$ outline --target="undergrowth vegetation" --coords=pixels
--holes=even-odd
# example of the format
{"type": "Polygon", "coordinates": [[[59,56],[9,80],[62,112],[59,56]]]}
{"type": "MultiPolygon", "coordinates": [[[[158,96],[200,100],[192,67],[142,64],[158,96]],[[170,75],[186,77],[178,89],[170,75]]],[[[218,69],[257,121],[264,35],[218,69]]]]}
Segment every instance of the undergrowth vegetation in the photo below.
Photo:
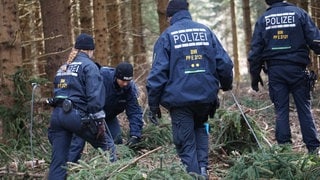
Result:
{"type": "MultiPolygon", "coordinates": [[[[291,146],[277,146],[274,140],[274,116],[273,107],[269,100],[266,89],[258,93],[248,91],[244,87],[238,98],[244,117],[232,97],[230,92],[224,92],[220,94],[220,107],[213,118],[209,119],[210,130],[209,171],[210,179],[230,179],[234,180],[241,179],[278,179],[311,180],[320,178],[320,158],[301,151],[304,147],[298,140],[294,139],[295,144],[291,146]]],[[[117,145],[117,153],[119,160],[114,163],[109,163],[109,154],[86,144],[81,160],[77,163],[67,163],[68,179],[72,180],[81,179],[93,180],[100,179],[178,179],[194,179],[186,171],[176,154],[175,148],[172,141],[171,124],[167,113],[163,111],[163,116],[158,126],[153,125],[146,117],[142,140],[133,150],[124,145],[117,145]]],[[[26,97],[20,99],[24,101],[19,107],[8,109],[0,108],[1,116],[12,130],[6,137],[4,143],[0,145],[0,179],[45,179],[51,159],[51,146],[47,137],[47,129],[50,117],[51,109],[44,107],[40,101],[41,97],[36,98],[35,117],[30,121],[30,93],[26,93],[26,97]],[[31,122],[33,123],[31,132],[31,122]]],[[[126,141],[128,126],[123,119],[123,136],[126,141]]],[[[320,104],[318,93],[314,93],[314,104],[320,104]]],[[[316,120],[320,112],[316,107],[314,111],[316,120]]],[[[298,121],[294,115],[292,122],[298,121]]],[[[293,130],[294,134],[301,130],[293,130]]],[[[291,113],[296,113],[293,107],[291,113]]]]}

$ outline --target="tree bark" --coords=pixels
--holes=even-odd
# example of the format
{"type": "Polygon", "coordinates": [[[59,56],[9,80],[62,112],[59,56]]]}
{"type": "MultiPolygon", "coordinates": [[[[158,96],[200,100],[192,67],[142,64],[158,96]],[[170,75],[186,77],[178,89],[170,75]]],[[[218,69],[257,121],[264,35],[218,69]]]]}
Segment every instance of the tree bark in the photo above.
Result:
{"type": "Polygon", "coordinates": [[[243,8],[242,6],[243,14],[244,29],[245,35],[245,45],[246,53],[247,55],[250,49],[250,45],[252,36],[252,30],[251,17],[250,8],[250,4],[249,0],[242,0],[243,8]]]}
{"type": "Polygon", "coordinates": [[[42,54],[44,52],[43,45],[43,36],[42,34],[43,30],[41,24],[42,24],[40,16],[40,3],[39,1],[31,3],[31,2],[24,1],[23,4],[19,10],[19,13],[22,18],[20,18],[20,25],[23,30],[21,33],[21,41],[23,67],[31,74],[36,77],[46,78],[44,67],[44,63],[39,60],[39,54],[42,54]]]}
{"type": "MultiPolygon", "coordinates": [[[[81,33],[81,29],[79,19],[80,19],[79,6],[79,2],[80,4],[79,0],[70,0],[70,19],[71,27],[74,27],[71,30],[71,37],[75,37],[79,34],[81,33]]],[[[74,41],[75,40],[72,38],[70,38],[74,40],[71,41],[74,41]]]]}
{"type": "Polygon", "coordinates": [[[70,50],[72,46],[71,43],[71,33],[70,10],[70,5],[69,1],[61,0],[50,1],[44,0],[40,0],[42,17],[43,25],[43,30],[45,41],[45,55],[44,59],[47,63],[46,69],[48,80],[53,81],[55,75],[57,70],[67,59],[70,50]]]}
{"type": "Polygon", "coordinates": [[[21,41],[20,27],[19,20],[18,5],[16,1],[6,0],[2,0],[0,8],[0,18],[1,16],[0,25],[0,83],[1,87],[0,96],[0,104],[9,107],[13,104],[13,93],[15,89],[14,84],[10,77],[11,75],[15,74],[22,64],[21,41]]]}
{"type": "Polygon", "coordinates": [[[94,28],[95,48],[94,56],[95,61],[101,64],[102,65],[109,65],[108,62],[108,56],[109,50],[107,44],[109,43],[108,38],[108,32],[107,21],[106,4],[106,0],[93,0],[94,16],[94,28]]]}
{"type": "MultiPolygon", "coordinates": [[[[248,55],[250,48],[251,41],[252,37],[252,29],[250,7],[250,1],[248,0],[242,0],[242,5],[243,5],[242,9],[243,13],[243,18],[245,39],[245,44],[246,56],[248,55]]],[[[249,65],[248,61],[246,61],[247,65],[248,70],[249,69],[249,65]]]]}
{"type": "Polygon", "coordinates": [[[131,56],[132,48],[132,40],[130,32],[129,34],[131,27],[131,1],[124,0],[120,0],[120,7],[119,7],[121,14],[120,12],[121,18],[120,26],[121,24],[121,32],[120,30],[122,51],[121,53],[124,60],[129,60],[131,56]]]}
{"type": "MultiPolygon", "coordinates": [[[[14,98],[15,86],[13,81],[10,76],[14,75],[21,66],[22,64],[21,42],[20,31],[19,16],[18,9],[18,5],[17,1],[7,0],[2,0],[0,3],[0,38],[0,84],[1,88],[0,95],[0,103],[2,106],[10,108],[14,102],[14,98]]],[[[3,142],[3,119],[0,118],[0,142],[3,142]]]]}
{"type": "Polygon", "coordinates": [[[237,92],[239,87],[240,81],[240,72],[239,67],[240,69],[239,62],[238,48],[238,44],[237,29],[236,18],[235,13],[236,15],[235,8],[235,4],[234,0],[230,0],[230,4],[231,20],[231,24],[233,44],[233,58],[234,62],[235,78],[236,86],[236,90],[237,92]]]}
{"type": "Polygon", "coordinates": [[[135,72],[137,72],[136,80],[139,81],[139,79],[145,79],[147,75],[148,63],[147,65],[146,58],[146,49],[144,43],[143,32],[143,28],[141,8],[141,1],[139,0],[132,0],[132,19],[133,39],[133,56],[135,68],[135,72]]]}
{"type": "Polygon", "coordinates": [[[111,66],[115,66],[120,62],[122,61],[122,49],[121,44],[122,46],[121,40],[122,42],[120,31],[120,21],[121,23],[120,16],[120,12],[119,5],[118,1],[112,0],[107,0],[107,23],[109,35],[109,43],[107,44],[109,47],[110,51],[108,55],[108,64],[111,66]]]}
{"type": "Polygon", "coordinates": [[[157,9],[158,17],[160,32],[161,34],[169,25],[169,23],[167,21],[166,14],[166,10],[168,2],[168,0],[157,0],[157,9]]]}
{"type": "MultiPolygon", "coordinates": [[[[145,80],[147,76],[148,72],[148,69],[150,69],[150,66],[148,62],[147,64],[146,54],[146,50],[143,33],[143,28],[141,4],[141,0],[132,0],[131,11],[132,23],[132,27],[133,51],[132,56],[133,54],[134,76],[135,80],[137,84],[140,94],[146,94],[146,89],[141,87],[145,87],[145,80]]],[[[145,106],[146,104],[146,96],[141,95],[143,96],[139,96],[139,104],[145,106]]]]}
{"type": "Polygon", "coordinates": [[[80,10],[80,21],[81,33],[86,33],[92,35],[93,35],[93,23],[92,18],[93,20],[93,15],[92,11],[93,11],[92,1],[90,0],[79,0],[80,2],[79,6],[80,10]]]}

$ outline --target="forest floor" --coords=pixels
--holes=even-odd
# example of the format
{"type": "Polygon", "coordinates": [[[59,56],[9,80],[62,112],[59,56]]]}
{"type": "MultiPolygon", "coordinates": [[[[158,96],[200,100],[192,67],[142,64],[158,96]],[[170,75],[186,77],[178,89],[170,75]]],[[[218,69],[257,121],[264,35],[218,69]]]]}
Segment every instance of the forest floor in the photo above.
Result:
{"type": "MultiPolygon", "coordinates": [[[[265,84],[262,88],[260,85],[260,90],[256,92],[252,90],[249,81],[244,81],[246,82],[240,84],[238,88],[234,88],[232,92],[219,92],[220,104],[220,109],[228,109],[233,111],[237,111],[241,112],[237,106],[233,98],[232,93],[235,95],[236,99],[241,107],[241,110],[247,115],[253,118],[256,123],[259,127],[264,133],[265,137],[265,141],[271,146],[277,144],[275,138],[275,120],[274,107],[269,97],[268,89],[268,85],[267,78],[265,76],[265,84]]],[[[298,118],[297,113],[294,102],[292,97],[290,97],[290,124],[292,136],[292,151],[297,152],[307,153],[307,150],[303,142],[298,118]]],[[[230,167],[227,161],[228,154],[224,153],[211,151],[209,157],[209,170],[208,170],[210,179],[214,180],[219,179],[223,179],[222,177],[225,173],[230,167]]],[[[320,133],[320,111],[319,107],[320,103],[320,90],[317,86],[312,94],[312,110],[317,127],[320,133]]],[[[210,136],[210,142],[214,143],[217,137],[210,136]]],[[[146,163],[153,164],[151,160],[146,159],[142,162],[146,163]]],[[[179,157],[174,156],[175,161],[179,161],[179,157]]]]}
{"type": "MultiPolygon", "coordinates": [[[[238,86],[233,88],[232,92],[219,92],[220,105],[220,109],[227,109],[233,112],[241,113],[234,100],[232,94],[235,95],[237,101],[241,107],[241,110],[249,117],[253,118],[255,122],[264,133],[265,141],[272,145],[276,144],[274,132],[275,118],[274,111],[274,107],[269,98],[267,81],[265,79],[265,86],[260,88],[259,92],[256,92],[251,89],[249,81],[243,80],[245,81],[238,86]]],[[[155,169],[158,167],[167,166],[181,162],[176,154],[173,143],[162,146],[159,150],[153,152],[152,148],[146,149],[140,149],[134,157],[126,164],[131,164],[132,161],[136,161],[137,166],[141,169],[145,168],[150,170],[155,169]]],[[[209,155],[209,169],[208,169],[210,180],[223,179],[230,168],[228,153],[224,152],[223,150],[218,152],[211,148],[209,155]]],[[[35,147],[35,158],[40,159],[45,159],[46,162],[39,169],[37,168],[32,173],[38,175],[38,178],[32,178],[35,179],[45,179],[47,173],[50,160],[51,150],[46,135],[45,127],[41,130],[43,134],[41,140],[43,144],[35,147]]],[[[292,147],[292,151],[307,153],[306,148],[303,142],[296,110],[292,97],[290,100],[290,122],[293,142],[292,147]]],[[[317,85],[312,97],[312,110],[316,124],[318,128],[318,132],[320,132],[320,88],[318,84],[317,85]]],[[[25,159],[30,157],[30,148],[26,146],[24,150],[13,151],[13,154],[8,150],[4,148],[0,144],[0,150],[7,154],[3,157],[11,157],[11,159],[25,159]]],[[[84,162],[89,162],[93,158],[92,154],[92,147],[86,146],[83,158],[84,162]]],[[[128,121],[124,119],[126,118],[124,113],[119,116],[119,118],[124,131],[128,131],[128,121]]],[[[0,179],[6,175],[2,176],[2,171],[5,175],[8,169],[7,165],[1,164],[0,173],[0,179]]],[[[17,172],[11,172],[12,178],[15,174],[17,177],[26,176],[26,174],[18,173],[20,170],[17,172]]],[[[211,145],[215,143],[217,138],[216,136],[210,135],[210,143],[211,145]]],[[[168,117],[168,118],[165,122],[170,124],[170,121],[167,112],[163,108],[163,117],[168,117]]],[[[150,123],[145,117],[146,124],[150,123]]],[[[145,135],[148,136],[153,135],[153,131],[152,133],[145,135]]],[[[47,127],[47,119],[44,122],[47,127]]],[[[28,169],[26,173],[30,173],[28,169]]],[[[157,149],[156,145],[154,149],[157,149]]]]}
{"type": "MultiPolygon", "coordinates": [[[[275,137],[275,120],[274,107],[269,97],[268,86],[267,80],[265,82],[264,88],[260,86],[258,92],[253,91],[250,86],[249,82],[242,83],[237,89],[239,89],[236,93],[234,89],[233,92],[237,100],[241,107],[243,112],[247,115],[254,118],[255,123],[256,122],[260,129],[262,129],[265,134],[265,138],[267,142],[273,145],[277,144],[275,137]]],[[[307,153],[306,147],[302,140],[302,135],[300,130],[300,126],[298,117],[294,102],[292,96],[290,96],[290,106],[289,104],[290,114],[289,113],[292,141],[292,148],[293,152],[307,153]]],[[[312,111],[318,132],[320,132],[320,91],[319,84],[315,84],[317,85],[312,93],[312,111]]],[[[223,156],[210,156],[210,162],[211,162],[209,167],[210,179],[214,180],[221,179],[215,168],[217,167],[222,168],[228,169],[230,167],[224,161],[223,156]]],[[[230,92],[223,92],[220,95],[224,101],[229,102],[234,102],[234,103],[231,107],[240,112],[239,108],[237,108],[234,100],[230,92]]],[[[214,137],[210,137],[212,138],[211,142],[215,141],[214,137]]]]}

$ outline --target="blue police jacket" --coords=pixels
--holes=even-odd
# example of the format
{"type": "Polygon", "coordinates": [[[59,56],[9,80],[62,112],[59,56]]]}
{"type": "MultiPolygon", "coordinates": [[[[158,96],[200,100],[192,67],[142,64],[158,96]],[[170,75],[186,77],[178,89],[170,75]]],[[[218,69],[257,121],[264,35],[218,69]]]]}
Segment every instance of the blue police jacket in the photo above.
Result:
{"type": "Polygon", "coordinates": [[[56,74],[54,81],[54,96],[57,98],[66,98],[70,99],[75,107],[86,113],[93,113],[93,114],[102,110],[105,103],[105,98],[100,98],[105,96],[105,89],[103,84],[103,80],[98,68],[95,63],[91,60],[87,54],[80,51],[75,58],[72,63],[62,65],[56,74]]]}
{"type": "Polygon", "coordinates": [[[100,72],[103,77],[103,81],[106,89],[105,90],[106,95],[105,102],[104,110],[106,113],[106,121],[114,119],[117,115],[125,111],[129,121],[130,131],[130,135],[133,136],[141,137],[141,133],[143,125],[142,115],[142,111],[141,107],[138,102],[138,93],[136,85],[134,81],[130,81],[129,85],[123,88],[120,88],[116,81],[115,73],[115,69],[110,67],[101,67],[100,72]]]}
{"type": "Polygon", "coordinates": [[[188,10],[183,10],[174,14],[170,21],[171,25],[162,33],[155,44],[154,49],[152,68],[147,78],[147,83],[146,87],[148,92],[149,107],[161,105],[168,109],[172,107],[176,107],[190,105],[198,103],[212,103],[216,100],[219,87],[231,87],[233,76],[233,63],[215,35],[207,26],[193,21],[188,10]]]}
{"type": "Polygon", "coordinates": [[[320,32],[308,14],[301,8],[286,2],[273,3],[256,22],[251,44],[251,49],[248,58],[251,66],[250,73],[255,74],[260,73],[259,66],[263,61],[276,60],[286,61],[306,66],[310,63],[309,54],[309,48],[313,49],[318,55],[320,52],[320,43],[316,41],[320,39],[320,32]]]}

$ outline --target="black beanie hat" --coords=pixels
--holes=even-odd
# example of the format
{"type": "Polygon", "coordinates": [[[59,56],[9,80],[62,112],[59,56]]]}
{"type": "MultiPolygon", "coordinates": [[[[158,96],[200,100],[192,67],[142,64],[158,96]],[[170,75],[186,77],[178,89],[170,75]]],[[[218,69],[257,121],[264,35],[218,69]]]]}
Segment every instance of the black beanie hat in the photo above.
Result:
{"type": "Polygon", "coordinates": [[[83,33],[81,34],[77,37],[76,42],[74,47],[75,49],[84,50],[94,50],[95,48],[94,41],[92,37],[93,36],[91,36],[87,34],[83,33]]]}
{"type": "Polygon", "coordinates": [[[282,2],[284,1],[282,0],[265,0],[265,1],[268,5],[272,5],[273,3],[282,2]]]}
{"type": "Polygon", "coordinates": [[[188,5],[189,5],[187,1],[188,0],[170,0],[167,7],[166,14],[167,17],[171,17],[177,12],[181,10],[188,10],[188,5]]]}
{"type": "Polygon", "coordinates": [[[126,62],[122,62],[118,64],[115,70],[115,77],[122,80],[127,81],[129,81],[133,79],[133,67],[130,63],[126,62]]]}

